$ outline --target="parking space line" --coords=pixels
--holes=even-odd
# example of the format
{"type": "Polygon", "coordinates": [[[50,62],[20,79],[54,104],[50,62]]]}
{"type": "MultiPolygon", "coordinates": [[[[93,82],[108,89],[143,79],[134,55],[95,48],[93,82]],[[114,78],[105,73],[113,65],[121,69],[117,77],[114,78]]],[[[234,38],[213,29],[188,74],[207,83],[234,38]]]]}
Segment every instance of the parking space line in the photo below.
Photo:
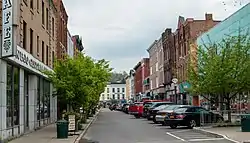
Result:
{"type": "Polygon", "coordinates": [[[166,132],[166,134],[171,136],[175,138],[184,142],[186,142],[186,140],[179,137],[175,135],[170,133],[171,132],[166,132]]]}
{"type": "Polygon", "coordinates": [[[195,139],[187,140],[190,142],[203,141],[211,141],[220,140],[224,140],[224,138],[208,138],[206,139],[195,139]]]}
{"type": "Polygon", "coordinates": [[[191,130],[178,130],[180,131],[175,131],[169,133],[178,133],[185,132],[189,132],[191,130]]]}

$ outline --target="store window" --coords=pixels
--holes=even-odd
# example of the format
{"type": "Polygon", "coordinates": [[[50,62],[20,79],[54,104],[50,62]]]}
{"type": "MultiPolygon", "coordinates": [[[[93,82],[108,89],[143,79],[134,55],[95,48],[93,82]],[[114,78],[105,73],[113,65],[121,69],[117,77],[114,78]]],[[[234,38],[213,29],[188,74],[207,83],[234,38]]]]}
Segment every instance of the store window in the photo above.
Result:
{"type": "Polygon", "coordinates": [[[38,120],[45,119],[50,117],[50,83],[46,80],[42,78],[39,78],[38,83],[38,88],[37,92],[38,90],[37,103],[37,118],[38,120]]]}
{"type": "Polygon", "coordinates": [[[9,64],[7,66],[7,92],[6,90],[7,96],[6,101],[7,103],[7,107],[6,112],[7,116],[6,121],[7,128],[13,127],[14,126],[19,125],[19,68],[13,66],[9,64]]]}

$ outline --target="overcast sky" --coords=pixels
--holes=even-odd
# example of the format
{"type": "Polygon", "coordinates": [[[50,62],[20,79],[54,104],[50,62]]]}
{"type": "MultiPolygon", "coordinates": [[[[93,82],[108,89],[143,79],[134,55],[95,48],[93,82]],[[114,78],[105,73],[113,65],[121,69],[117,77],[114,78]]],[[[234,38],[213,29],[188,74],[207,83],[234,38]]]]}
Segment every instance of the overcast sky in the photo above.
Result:
{"type": "Polygon", "coordinates": [[[214,14],[214,19],[219,20],[223,20],[244,5],[248,0],[63,0],[69,17],[68,27],[72,35],[77,34],[82,36],[86,53],[94,58],[99,59],[103,58],[110,61],[112,67],[117,71],[127,71],[135,66],[140,59],[148,56],[146,49],[150,46],[155,39],[158,39],[165,28],[173,28],[175,31],[179,15],[183,16],[187,18],[204,19],[205,12],[214,14]],[[241,6],[239,2],[243,4],[241,6]]]}

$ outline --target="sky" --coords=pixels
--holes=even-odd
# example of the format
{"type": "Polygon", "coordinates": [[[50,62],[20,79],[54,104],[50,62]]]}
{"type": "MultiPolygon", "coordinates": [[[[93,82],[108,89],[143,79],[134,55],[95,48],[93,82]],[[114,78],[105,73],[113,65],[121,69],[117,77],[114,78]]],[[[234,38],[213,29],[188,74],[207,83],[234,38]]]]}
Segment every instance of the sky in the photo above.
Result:
{"type": "Polygon", "coordinates": [[[68,28],[72,36],[73,35],[78,35],[82,36],[86,54],[96,59],[105,59],[110,61],[111,66],[116,72],[128,71],[132,68],[144,57],[148,57],[148,54],[146,50],[156,39],[160,38],[162,32],[167,28],[172,28],[175,32],[179,16],[184,16],[185,18],[204,19],[205,17],[205,13],[212,13],[215,20],[222,20],[226,18],[248,2],[248,0],[63,0],[69,18],[68,23],[68,28]]]}

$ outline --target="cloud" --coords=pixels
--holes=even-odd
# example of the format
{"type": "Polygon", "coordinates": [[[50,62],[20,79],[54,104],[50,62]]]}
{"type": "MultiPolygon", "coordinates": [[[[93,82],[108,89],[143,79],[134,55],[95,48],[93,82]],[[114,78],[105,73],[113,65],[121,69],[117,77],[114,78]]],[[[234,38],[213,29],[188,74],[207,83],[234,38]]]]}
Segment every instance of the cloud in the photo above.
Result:
{"type": "MultiPolygon", "coordinates": [[[[125,70],[127,71],[136,65],[138,61],[147,56],[146,48],[156,39],[158,39],[165,28],[173,28],[174,31],[177,24],[178,16],[181,15],[186,18],[188,17],[198,19],[204,19],[204,13],[213,13],[215,20],[223,20],[242,6],[242,5],[233,3],[234,0],[181,0],[146,0],[73,0],[64,0],[64,4],[66,8],[69,18],[68,27],[72,35],[77,34],[83,36],[84,47],[87,54],[97,59],[104,58],[111,61],[111,64],[114,69],[118,71],[125,70]]],[[[247,1],[240,0],[243,4],[247,1]]]]}

